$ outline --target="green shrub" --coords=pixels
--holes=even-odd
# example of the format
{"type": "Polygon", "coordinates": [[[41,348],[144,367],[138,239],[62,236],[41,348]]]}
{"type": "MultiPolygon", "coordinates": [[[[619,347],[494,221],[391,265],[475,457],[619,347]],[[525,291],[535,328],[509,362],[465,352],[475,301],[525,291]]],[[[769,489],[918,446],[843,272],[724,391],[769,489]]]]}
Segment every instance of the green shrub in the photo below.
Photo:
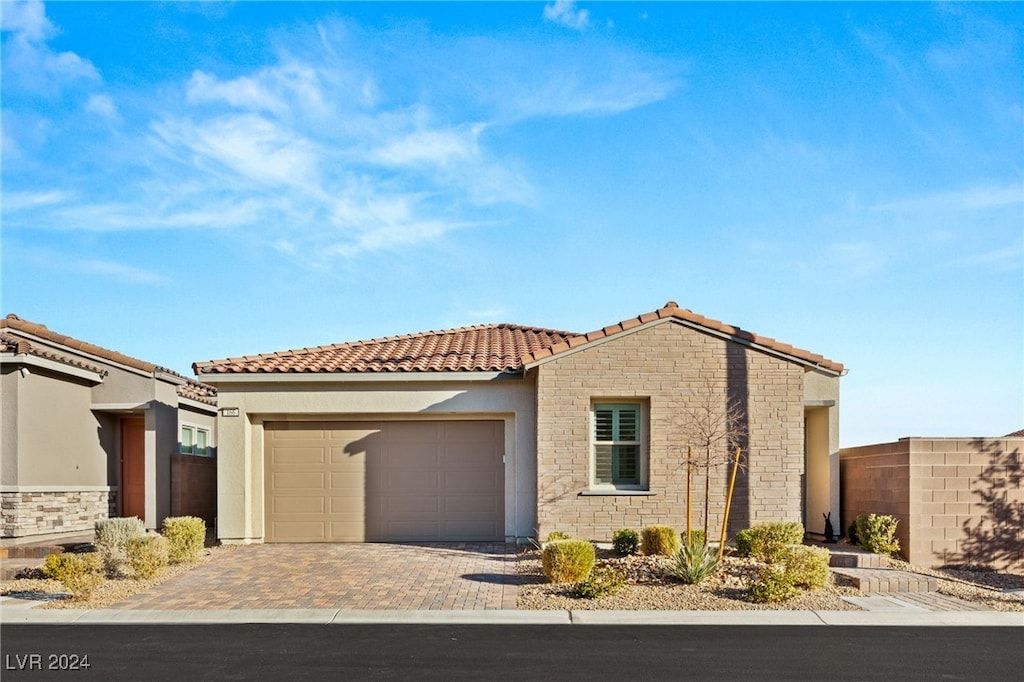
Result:
{"type": "Polygon", "coordinates": [[[51,554],[46,557],[42,570],[43,574],[48,578],[57,580],[63,584],[72,595],[73,600],[88,600],[96,589],[103,584],[104,578],[101,572],[103,568],[103,560],[99,553],[91,553],[67,553],[51,554]]]}
{"type": "Polygon", "coordinates": [[[860,545],[859,540],[857,536],[856,527],[856,519],[849,524],[847,531],[847,537],[850,543],[856,545],[860,545]]]}
{"type": "Polygon", "coordinates": [[[750,599],[758,603],[768,603],[785,601],[797,595],[799,591],[792,580],[792,576],[780,566],[766,565],[759,571],[757,580],[750,585],[747,592],[750,599]]]}
{"type": "Polygon", "coordinates": [[[734,539],[738,555],[742,557],[748,557],[752,555],[753,551],[752,543],[754,534],[753,530],[748,528],[739,531],[735,534],[734,539]]]}
{"type": "Polygon", "coordinates": [[[607,595],[615,595],[625,583],[625,579],[621,573],[613,568],[607,567],[600,567],[593,570],[589,576],[578,582],[573,586],[572,595],[579,598],[595,599],[607,595]]]}
{"type": "Polygon", "coordinates": [[[751,526],[749,538],[750,551],[749,555],[767,563],[775,563],[780,560],[785,549],[788,545],[801,544],[804,536],[804,526],[798,522],[767,522],[751,526]]]}
{"type": "Polygon", "coordinates": [[[129,562],[137,577],[143,579],[149,579],[155,577],[158,572],[168,564],[169,543],[165,537],[158,535],[146,535],[142,537],[129,539],[126,549],[129,562]]]}
{"type": "Polygon", "coordinates": [[[671,556],[679,549],[679,537],[673,527],[665,525],[653,525],[641,529],[641,550],[644,555],[652,555],[671,556]]]}
{"type": "Polygon", "coordinates": [[[856,517],[856,533],[860,546],[872,553],[888,555],[898,552],[900,548],[899,540],[895,536],[898,520],[891,515],[883,515],[869,514],[856,517]]]}
{"type": "Polygon", "coordinates": [[[638,553],[640,541],[638,532],[630,529],[621,529],[614,532],[613,537],[613,550],[619,556],[623,556],[634,555],[638,553]]]}
{"type": "Polygon", "coordinates": [[[559,531],[551,531],[547,537],[547,541],[550,542],[560,540],[572,539],[571,535],[567,533],[559,531]]]}
{"type": "Polygon", "coordinates": [[[542,562],[543,572],[550,582],[557,583],[575,583],[584,580],[590,573],[596,561],[596,555],[594,547],[590,542],[579,539],[564,539],[552,541],[546,544],[542,551],[542,562]]]}
{"type": "Polygon", "coordinates": [[[706,544],[702,538],[698,541],[695,536],[690,542],[683,542],[681,548],[673,555],[673,563],[670,569],[672,575],[687,584],[698,584],[708,577],[714,574],[718,567],[717,552],[706,544]]]}
{"type": "Polygon", "coordinates": [[[184,516],[180,517],[169,517],[163,520],[162,533],[169,543],[168,550],[168,558],[171,563],[182,563],[195,561],[199,556],[205,544],[206,532],[206,525],[203,519],[192,516],[184,516]]]}
{"type": "Polygon", "coordinates": [[[95,540],[94,545],[102,557],[105,570],[111,577],[123,577],[129,574],[129,563],[127,555],[127,544],[130,539],[145,535],[145,527],[142,521],[135,516],[125,518],[113,518],[97,521],[95,525],[95,540]]]}
{"type": "MultiPolygon", "coordinates": [[[[692,541],[699,544],[706,544],[705,530],[701,529],[691,529],[690,534],[692,541]]],[[[684,531],[680,533],[681,545],[687,545],[687,533],[684,531]]]]}
{"type": "Polygon", "coordinates": [[[827,583],[829,575],[829,562],[830,554],[828,550],[822,547],[814,547],[803,545],[789,545],[784,549],[780,562],[783,569],[792,581],[794,585],[814,589],[821,588],[827,583]]]}

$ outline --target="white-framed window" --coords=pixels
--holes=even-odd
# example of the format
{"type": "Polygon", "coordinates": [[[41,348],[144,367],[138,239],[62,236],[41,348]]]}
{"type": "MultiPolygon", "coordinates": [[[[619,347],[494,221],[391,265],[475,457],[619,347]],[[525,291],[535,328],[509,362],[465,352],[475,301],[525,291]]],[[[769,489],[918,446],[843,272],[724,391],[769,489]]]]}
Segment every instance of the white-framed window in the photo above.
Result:
{"type": "Polygon", "coordinates": [[[182,425],[180,431],[179,452],[183,454],[190,454],[202,456],[212,456],[213,453],[210,442],[210,431],[204,428],[191,425],[182,425]]]}
{"type": "Polygon", "coordinates": [[[646,454],[645,447],[646,435],[645,412],[641,402],[594,402],[592,412],[592,459],[592,487],[599,488],[642,490],[646,485],[646,454]]]}

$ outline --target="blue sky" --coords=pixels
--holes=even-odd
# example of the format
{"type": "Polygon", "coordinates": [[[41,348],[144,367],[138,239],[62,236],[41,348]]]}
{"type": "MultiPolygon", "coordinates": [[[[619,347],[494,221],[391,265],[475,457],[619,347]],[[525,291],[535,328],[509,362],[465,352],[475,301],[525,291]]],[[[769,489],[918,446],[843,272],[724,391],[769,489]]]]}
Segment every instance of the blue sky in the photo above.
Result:
{"type": "Polygon", "coordinates": [[[914,435],[1000,435],[1024,426],[1024,4],[384,3],[4,3],[2,7],[2,308],[52,329],[188,373],[194,361],[488,322],[508,322],[586,332],[659,307],[667,301],[844,362],[840,438],[844,447],[914,435]]]}

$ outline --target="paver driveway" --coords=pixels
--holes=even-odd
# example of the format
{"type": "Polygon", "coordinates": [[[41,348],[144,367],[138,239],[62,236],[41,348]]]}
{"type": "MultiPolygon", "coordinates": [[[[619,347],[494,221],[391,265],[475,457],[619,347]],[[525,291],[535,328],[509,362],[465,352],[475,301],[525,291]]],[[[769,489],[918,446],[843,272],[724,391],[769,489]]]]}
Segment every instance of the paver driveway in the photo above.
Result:
{"type": "Polygon", "coordinates": [[[516,546],[502,543],[371,544],[270,544],[225,548],[210,562],[190,570],[112,607],[119,609],[311,609],[321,608],[352,609],[515,609],[517,595],[515,558],[516,546]]]}

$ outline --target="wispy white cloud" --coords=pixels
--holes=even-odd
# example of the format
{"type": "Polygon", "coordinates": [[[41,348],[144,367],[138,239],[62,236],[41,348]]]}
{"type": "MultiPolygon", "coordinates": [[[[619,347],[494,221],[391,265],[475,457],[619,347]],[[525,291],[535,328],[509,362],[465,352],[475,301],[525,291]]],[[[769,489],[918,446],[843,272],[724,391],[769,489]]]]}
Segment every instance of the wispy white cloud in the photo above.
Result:
{"type": "Polygon", "coordinates": [[[5,212],[16,212],[59,204],[73,199],[73,195],[67,192],[56,190],[46,191],[12,192],[2,194],[1,200],[5,212]]]}
{"type": "Polygon", "coordinates": [[[941,212],[996,208],[1024,204],[1024,185],[1015,184],[996,186],[980,186],[912,197],[879,203],[873,206],[873,210],[885,212],[941,212]]]}
{"type": "Polygon", "coordinates": [[[116,106],[113,100],[109,95],[103,94],[93,94],[88,98],[85,109],[89,112],[111,121],[118,121],[120,117],[116,106]]]}
{"type": "Polygon", "coordinates": [[[545,20],[579,31],[585,29],[589,24],[589,10],[578,9],[574,0],[556,0],[554,3],[545,5],[543,13],[545,20]]]}
{"type": "Polygon", "coordinates": [[[85,259],[70,262],[70,269],[84,273],[105,277],[126,283],[137,284],[163,284],[169,282],[166,277],[143,269],[108,260],[85,259]]]}
{"type": "MultiPolygon", "coordinates": [[[[227,78],[210,67],[194,71],[177,83],[161,83],[142,119],[124,120],[117,145],[99,146],[116,177],[71,176],[68,193],[18,197],[16,187],[3,211],[14,229],[109,231],[236,228],[249,238],[308,265],[433,243],[456,231],[502,222],[499,204],[532,206],[537,190],[530,180],[527,160],[508,157],[493,144],[492,132],[538,117],[617,114],[662,99],[678,87],[678,67],[622,48],[595,45],[581,50],[555,41],[530,46],[498,38],[460,38],[458,47],[424,34],[369,35],[350,25],[330,20],[276,35],[274,61],[227,78]],[[408,89],[408,83],[422,83],[430,69],[431,90],[408,89]],[[417,54],[395,67],[394,54],[417,54]],[[438,64],[449,64],[449,70],[435,73],[438,64]]],[[[93,92],[84,106],[92,114],[116,120],[129,118],[106,93],[93,92]]],[[[39,53],[55,30],[39,12],[21,21],[39,53]]],[[[587,14],[570,4],[560,6],[558,16],[584,22],[587,14]]]]}
{"type": "Polygon", "coordinates": [[[59,32],[46,16],[44,4],[35,0],[24,2],[5,2],[0,17],[3,32],[8,33],[3,42],[3,61],[5,85],[51,94],[59,93],[60,87],[80,81],[100,82],[100,76],[92,62],[71,51],[55,52],[48,44],[48,40],[59,32]]]}

